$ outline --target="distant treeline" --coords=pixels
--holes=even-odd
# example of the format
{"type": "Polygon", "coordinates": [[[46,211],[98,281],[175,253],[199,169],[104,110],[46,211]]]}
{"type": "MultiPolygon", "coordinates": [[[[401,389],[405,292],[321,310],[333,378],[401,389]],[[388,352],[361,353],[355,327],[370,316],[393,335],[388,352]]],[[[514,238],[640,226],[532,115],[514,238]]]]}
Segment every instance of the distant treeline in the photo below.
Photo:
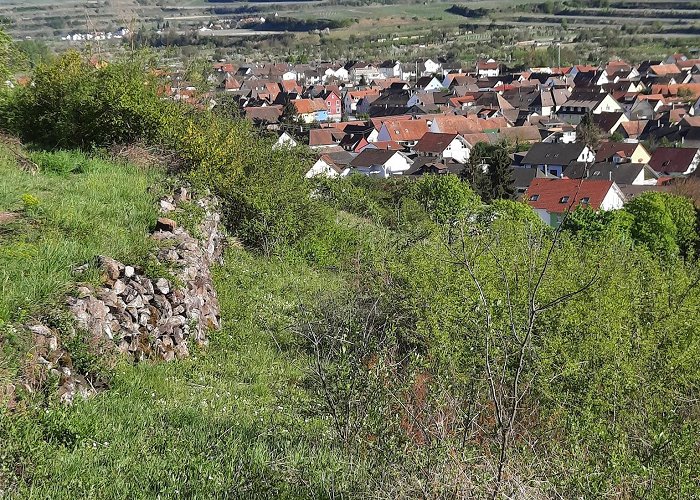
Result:
{"type": "Polygon", "coordinates": [[[241,47],[253,40],[263,43],[269,46],[283,46],[289,44],[291,35],[282,33],[273,35],[253,35],[246,37],[200,36],[196,33],[184,34],[179,34],[174,31],[171,31],[160,34],[150,30],[139,30],[134,36],[134,41],[137,47],[177,47],[200,46],[222,48],[241,47]]]}
{"type": "MultiPolygon", "coordinates": [[[[311,2],[319,0],[255,0],[255,2],[278,3],[291,2],[306,1],[311,2]]],[[[244,2],[241,0],[207,0],[207,2],[212,3],[221,3],[225,4],[240,3],[244,2]]]]}
{"type": "Polygon", "coordinates": [[[514,9],[521,12],[576,16],[619,17],[653,18],[690,19],[700,19],[700,12],[695,12],[687,8],[672,10],[671,6],[676,3],[665,4],[657,10],[651,7],[652,4],[643,4],[642,10],[632,13],[627,11],[632,8],[626,3],[624,8],[619,8],[603,0],[592,1],[588,3],[579,1],[570,2],[555,2],[549,1],[533,4],[518,4],[514,9]]]}
{"type": "Polygon", "coordinates": [[[329,20],[330,19],[300,19],[289,17],[275,17],[273,18],[267,18],[265,22],[258,25],[258,28],[271,31],[294,31],[301,32],[305,31],[343,28],[351,25],[356,21],[353,19],[329,20]]]}
{"type": "Polygon", "coordinates": [[[489,9],[480,8],[474,9],[470,8],[465,5],[454,4],[449,8],[445,11],[451,13],[458,15],[469,18],[480,18],[485,16],[489,13],[489,9]]]}
{"type": "Polygon", "coordinates": [[[250,5],[242,5],[237,7],[212,7],[208,10],[213,14],[218,15],[243,14],[247,14],[258,13],[266,9],[260,6],[250,5]]]}

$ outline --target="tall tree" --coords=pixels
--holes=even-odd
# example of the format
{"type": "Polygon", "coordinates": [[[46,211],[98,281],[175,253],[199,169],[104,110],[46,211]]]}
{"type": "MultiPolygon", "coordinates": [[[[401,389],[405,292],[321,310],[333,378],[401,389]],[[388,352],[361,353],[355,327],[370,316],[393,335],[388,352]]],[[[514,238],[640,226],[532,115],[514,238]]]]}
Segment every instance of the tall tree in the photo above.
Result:
{"type": "Polygon", "coordinates": [[[510,146],[506,141],[497,144],[477,143],[472,150],[468,163],[465,169],[465,177],[471,184],[473,188],[485,202],[498,199],[512,199],[514,195],[510,153],[510,146]]]}

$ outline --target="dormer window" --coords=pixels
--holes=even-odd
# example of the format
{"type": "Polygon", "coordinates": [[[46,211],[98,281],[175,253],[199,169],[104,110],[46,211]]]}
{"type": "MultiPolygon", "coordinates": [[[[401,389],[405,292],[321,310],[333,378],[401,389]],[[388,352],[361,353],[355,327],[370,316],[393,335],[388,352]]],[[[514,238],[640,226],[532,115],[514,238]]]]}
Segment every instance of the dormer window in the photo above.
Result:
{"type": "Polygon", "coordinates": [[[564,196],[560,198],[560,203],[567,203],[569,201],[570,197],[568,196],[564,196]]]}
{"type": "Polygon", "coordinates": [[[539,195],[538,194],[534,194],[529,197],[529,201],[537,201],[539,199],[539,195]]]}
{"type": "Polygon", "coordinates": [[[590,198],[588,197],[582,197],[580,201],[581,204],[589,204],[590,200],[590,198]]]}

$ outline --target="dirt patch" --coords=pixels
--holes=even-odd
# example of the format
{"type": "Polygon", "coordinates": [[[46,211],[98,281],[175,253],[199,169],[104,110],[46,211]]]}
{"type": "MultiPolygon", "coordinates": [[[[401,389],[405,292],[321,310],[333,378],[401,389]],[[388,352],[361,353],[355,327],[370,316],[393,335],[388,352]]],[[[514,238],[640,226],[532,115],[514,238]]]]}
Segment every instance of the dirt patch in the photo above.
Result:
{"type": "Polygon", "coordinates": [[[20,218],[20,214],[12,212],[0,212],[0,226],[9,224],[15,222],[20,218]]]}

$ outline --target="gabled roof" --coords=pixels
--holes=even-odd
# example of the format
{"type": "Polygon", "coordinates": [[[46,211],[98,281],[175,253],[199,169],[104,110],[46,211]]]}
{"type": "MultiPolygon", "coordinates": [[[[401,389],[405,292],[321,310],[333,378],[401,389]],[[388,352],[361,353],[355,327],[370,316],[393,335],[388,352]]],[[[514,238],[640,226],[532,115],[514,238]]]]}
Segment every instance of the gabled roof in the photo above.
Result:
{"type": "Polygon", "coordinates": [[[597,162],[603,162],[612,159],[617,154],[622,153],[623,157],[631,158],[632,154],[636,151],[638,147],[644,148],[641,144],[637,143],[613,142],[605,142],[600,145],[596,153],[595,160],[597,162]]]}
{"type": "Polygon", "coordinates": [[[538,127],[530,125],[526,125],[524,126],[502,128],[499,133],[501,137],[509,139],[514,142],[539,142],[541,139],[541,135],[538,127]]]}
{"type": "Polygon", "coordinates": [[[586,145],[578,143],[536,143],[530,148],[522,162],[525,165],[567,165],[572,162],[577,160],[584,149],[586,145]]]}
{"type": "Polygon", "coordinates": [[[664,76],[673,74],[677,74],[681,73],[680,69],[674,64],[661,64],[657,65],[651,65],[649,68],[650,71],[656,75],[660,76],[664,76]]]}
{"type": "Polygon", "coordinates": [[[644,130],[647,125],[648,120],[631,120],[627,122],[622,122],[618,128],[622,128],[625,132],[628,138],[636,139],[644,130]]]}
{"type": "Polygon", "coordinates": [[[331,145],[338,144],[345,137],[345,133],[336,129],[330,128],[323,128],[319,129],[313,129],[309,130],[309,147],[331,145]]]}
{"type": "Polygon", "coordinates": [[[605,112],[597,114],[593,114],[592,117],[593,123],[606,133],[611,132],[615,129],[620,121],[624,118],[624,113],[620,111],[621,112],[605,112]]]}
{"type": "Polygon", "coordinates": [[[426,120],[386,120],[383,125],[389,134],[390,140],[399,142],[404,141],[417,141],[422,138],[425,133],[428,132],[428,126],[426,120]]]}
{"type": "Polygon", "coordinates": [[[655,179],[659,176],[647,164],[641,163],[623,163],[619,164],[608,162],[595,163],[590,165],[580,162],[575,162],[565,169],[563,175],[571,179],[594,179],[611,180],[620,186],[632,184],[639,175],[641,171],[645,171],[644,179],[655,179]]]}
{"type": "Polygon", "coordinates": [[[375,149],[373,148],[365,148],[349,164],[350,167],[363,167],[368,168],[368,167],[385,165],[393,156],[400,153],[396,151],[375,149]]]}
{"type": "Polygon", "coordinates": [[[269,106],[257,107],[249,107],[245,108],[245,113],[247,118],[257,122],[278,123],[282,113],[282,106],[274,105],[269,106]]]}
{"type": "Polygon", "coordinates": [[[478,117],[474,116],[452,115],[440,115],[433,118],[433,125],[442,133],[454,133],[462,135],[472,133],[482,132],[483,127],[478,117]]]}
{"type": "Polygon", "coordinates": [[[418,142],[413,149],[417,152],[441,154],[458,135],[456,134],[426,132],[418,142]]]}
{"type": "Polygon", "coordinates": [[[326,110],[326,105],[323,99],[317,98],[312,99],[297,99],[291,101],[295,108],[298,114],[306,114],[313,113],[326,110]]]}
{"type": "Polygon", "coordinates": [[[543,171],[538,168],[512,168],[512,183],[515,188],[519,188],[521,189],[529,187],[534,179],[539,178],[556,179],[557,177],[543,171]]]}
{"type": "Polygon", "coordinates": [[[658,173],[664,173],[668,174],[677,173],[683,173],[687,171],[693,160],[698,152],[698,148],[686,148],[658,147],[654,152],[651,157],[649,164],[654,171],[658,173]]]}
{"type": "Polygon", "coordinates": [[[575,179],[550,179],[534,178],[526,192],[526,202],[535,209],[545,210],[550,213],[563,213],[569,210],[574,210],[580,205],[587,206],[594,210],[599,210],[606,196],[615,183],[609,180],[575,179]]]}
{"type": "Polygon", "coordinates": [[[344,151],[339,152],[325,153],[320,156],[320,160],[324,161],[328,165],[335,171],[338,173],[340,173],[347,168],[356,155],[352,153],[344,151]]]}

